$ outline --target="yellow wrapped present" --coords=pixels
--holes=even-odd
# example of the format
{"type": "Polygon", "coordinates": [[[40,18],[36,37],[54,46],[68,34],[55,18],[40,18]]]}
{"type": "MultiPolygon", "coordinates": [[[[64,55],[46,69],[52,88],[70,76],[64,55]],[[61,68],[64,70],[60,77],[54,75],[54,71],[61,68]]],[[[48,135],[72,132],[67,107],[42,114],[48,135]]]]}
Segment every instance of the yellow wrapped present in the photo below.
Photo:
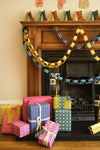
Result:
{"type": "Polygon", "coordinates": [[[64,96],[60,97],[62,96],[56,96],[58,97],[54,97],[53,104],[53,108],[56,109],[71,109],[71,103],[72,103],[70,99],[70,97],[62,97],[64,96]]]}
{"type": "Polygon", "coordinates": [[[95,134],[99,132],[100,132],[100,122],[98,123],[97,123],[88,127],[88,129],[89,129],[91,134],[95,134]]]}
{"type": "Polygon", "coordinates": [[[21,116],[21,106],[23,105],[19,104],[6,104],[2,106],[1,109],[1,123],[3,120],[3,116],[5,115],[9,115],[9,114],[13,116],[13,115],[17,115],[21,116]]]}

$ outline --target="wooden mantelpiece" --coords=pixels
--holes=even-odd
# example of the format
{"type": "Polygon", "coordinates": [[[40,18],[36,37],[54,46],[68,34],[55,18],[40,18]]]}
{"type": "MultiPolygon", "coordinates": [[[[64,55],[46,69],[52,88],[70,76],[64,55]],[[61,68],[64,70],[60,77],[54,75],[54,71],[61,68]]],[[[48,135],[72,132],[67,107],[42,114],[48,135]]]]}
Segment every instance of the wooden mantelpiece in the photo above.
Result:
{"type": "Polygon", "coordinates": [[[39,22],[31,21],[20,21],[20,23],[24,26],[80,26],[78,25],[87,26],[100,26],[100,21],[37,21],[39,22]]]}
{"type": "MultiPolygon", "coordinates": [[[[67,48],[61,41],[58,37],[56,33],[55,34],[54,26],[58,26],[59,28],[59,30],[62,34],[64,38],[70,42],[71,42],[76,30],[78,26],[83,26],[83,28],[88,36],[89,40],[93,39],[94,37],[100,33],[100,21],[55,21],[42,21],[38,22],[30,21],[23,21],[19,22],[21,23],[23,27],[28,27],[29,29],[29,36],[31,43],[34,45],[35,51],[36,49],[41,57],[41,54],[42,50],[67,50],[67,48]],[[41,49],[38,49],[39,48],[41,49]]],[[[34,64],[30,58],[28,58],[27,65],[28,89],[28,96],[36,96],[41,95],[41,70],[34,64]]],[[[92,46],[96,49],[94,50],[100,50],[100,42],[98,41],[98,42],[92,46]]],[[[82,40],[81,39],[77,42],[80,44],[82,44],[82,40]]]]}

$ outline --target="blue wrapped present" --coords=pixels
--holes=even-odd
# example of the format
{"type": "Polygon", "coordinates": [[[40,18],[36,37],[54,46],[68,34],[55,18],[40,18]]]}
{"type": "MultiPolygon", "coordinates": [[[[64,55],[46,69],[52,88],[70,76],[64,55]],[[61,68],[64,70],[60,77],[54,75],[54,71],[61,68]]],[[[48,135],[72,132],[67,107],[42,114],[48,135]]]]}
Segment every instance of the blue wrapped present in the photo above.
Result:
{"type": "Polygon", "coordinates": [[[28,111],[28,121],[30,124],[30,133],[34,133],[40,129],[41,129],[41,127],[43,124],[44,126],[48,119],[49,121],[50,119],[50,104],[46,103],[36,103],[38,104],[30,105],[32,104],[27,105],[28,111]]]}

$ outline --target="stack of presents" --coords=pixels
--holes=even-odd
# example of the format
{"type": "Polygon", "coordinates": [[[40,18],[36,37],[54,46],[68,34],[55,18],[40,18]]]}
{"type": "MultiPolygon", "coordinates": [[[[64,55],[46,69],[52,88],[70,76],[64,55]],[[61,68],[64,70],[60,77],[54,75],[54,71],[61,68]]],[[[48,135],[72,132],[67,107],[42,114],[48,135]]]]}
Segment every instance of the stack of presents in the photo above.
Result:
{"type": "Polygon", "coordinates": [[[2,131],[0,131],[4,134],[13,134],[20,138],[21,138],[30,134],[32,134],[36,135],[37,138],[38,136],[38,142],[40,145],[44,145],[48,147],[51,147],[58,133],[58,131],[71,131],[71,101],[72,99],[68,97],[64,97],[56,96],[53,98],[50,96],[36,96],[32,97],[24,97],[23,100],[23,105],[13,105],[9,104],[7,105],[3,105],[1,109],[2,121],[2,131]]]}

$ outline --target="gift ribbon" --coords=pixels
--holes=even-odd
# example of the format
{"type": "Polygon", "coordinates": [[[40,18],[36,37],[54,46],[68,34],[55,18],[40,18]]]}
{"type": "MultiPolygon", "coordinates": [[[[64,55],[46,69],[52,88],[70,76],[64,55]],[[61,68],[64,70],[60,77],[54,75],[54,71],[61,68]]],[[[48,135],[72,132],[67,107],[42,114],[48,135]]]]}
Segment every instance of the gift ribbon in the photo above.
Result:
{"type": "Polygon", "coordinates": [[[13,104],[11,104],[11,106],[9,108],[9,112],[7,120],[7,124],[13,123],[12,122],[13,115],[11,113],[11,109],[15,110],[16,109],[21,106],[17,105],[13,107],[13,104]]]}
{"type": "Polygon", "coordinates": [[[14,116],[11,115],[11,111],[13,104],[11,104],[9,108],[9,113],[7,119],[7,124],[13,123],[12,122],[12,117],[14,116]]]}
{"type": "Polygon", "coordinates": [[[41,106],[38,102],[37,104],[39,107],[39,117],[38,115],[37,120],[30,120],[28,117],[28,122],[33,123],[37,122],[36,132],[37,131],[38,133],[39,128],[41,131],[41,121],[51,120],[50,119],[50,117],[42,119],[41,118],[41,106]]]}
{"type": "Polygon", "coordinates": [[[46,132],[47,130],[47,133],[43,141],[43,145],[49,146],[48,145],[49,137],[51,134],[55,136],[56,138],[56,134],[50,131],[49,131],[51,127],[54,123],[55,122],[52,122],[49,127],[48,130],[44,125],[43,128],[46,132]]]}
{"type": "Polygon", "coordinates": [[[41,131],[41,106],[38,102],[37,104],[39,107],[39,114],[40,114],[37,118],[37,125],[36,129],[37,133],[40,128],[41,131]]]}

